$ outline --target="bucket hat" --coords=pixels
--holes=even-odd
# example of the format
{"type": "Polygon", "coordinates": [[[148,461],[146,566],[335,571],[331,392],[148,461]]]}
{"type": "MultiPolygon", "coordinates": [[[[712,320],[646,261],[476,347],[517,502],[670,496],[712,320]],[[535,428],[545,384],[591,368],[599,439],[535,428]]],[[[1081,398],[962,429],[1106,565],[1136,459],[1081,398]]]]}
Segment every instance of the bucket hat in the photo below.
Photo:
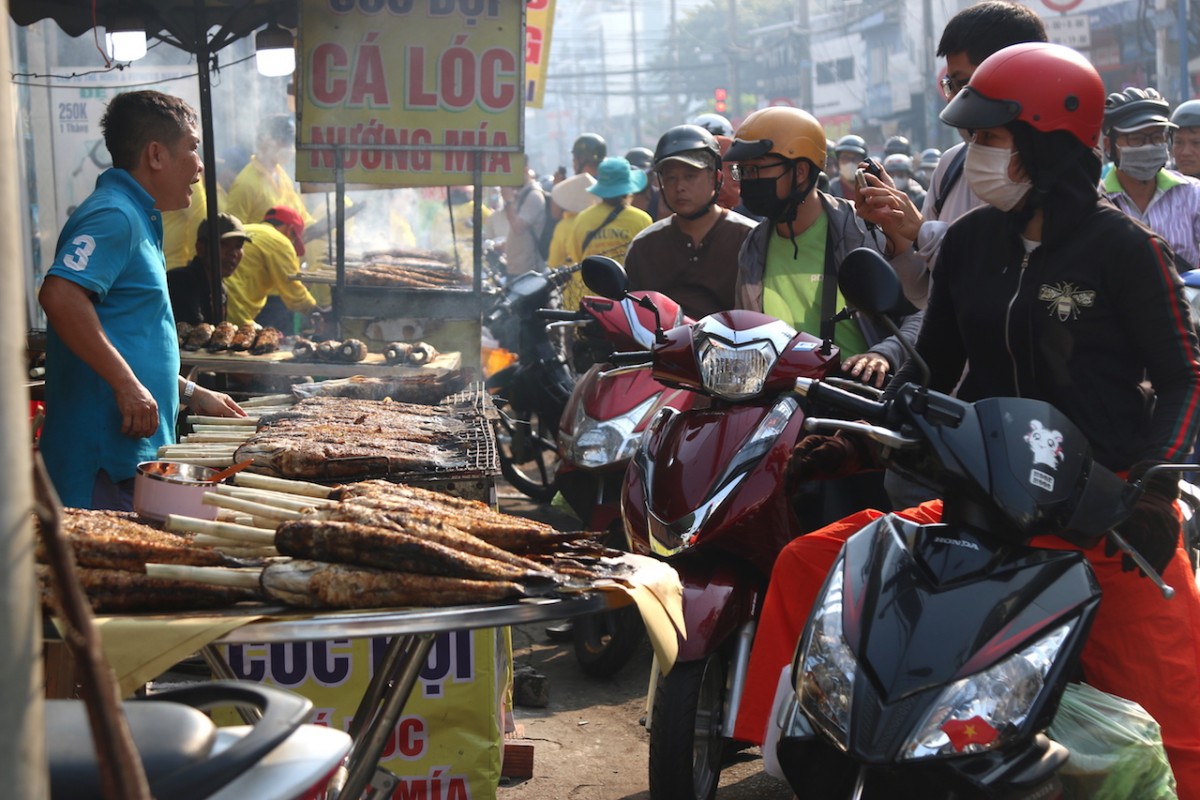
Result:
{"type": "Polygon", "coordinates": [[[632,167],[628,160],[622,157],[609,157],[600,162],[596,183],[587,190],[600,198],[613,198],[640,192],[646,187],[648,178],[645,173],[632,167]]]}

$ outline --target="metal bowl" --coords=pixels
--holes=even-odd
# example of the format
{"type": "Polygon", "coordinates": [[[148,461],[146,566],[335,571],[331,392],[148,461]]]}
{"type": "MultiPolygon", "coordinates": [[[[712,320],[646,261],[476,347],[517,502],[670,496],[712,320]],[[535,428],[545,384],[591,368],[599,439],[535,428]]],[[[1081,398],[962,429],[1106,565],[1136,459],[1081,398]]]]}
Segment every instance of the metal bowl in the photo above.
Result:
{"type": "Polygon", "coordinates": [[[206,467],[166,461],[149,461],[138,464],[134,487],[134,509],[140,516],[163,522],[167,516],[173,514],[211,520],[216,518],[218,510],[216,506],[206,505],[202,502],[204,495],[215,489],[216,484],[207,480],[216,474],[216,470],[206,467]]]}

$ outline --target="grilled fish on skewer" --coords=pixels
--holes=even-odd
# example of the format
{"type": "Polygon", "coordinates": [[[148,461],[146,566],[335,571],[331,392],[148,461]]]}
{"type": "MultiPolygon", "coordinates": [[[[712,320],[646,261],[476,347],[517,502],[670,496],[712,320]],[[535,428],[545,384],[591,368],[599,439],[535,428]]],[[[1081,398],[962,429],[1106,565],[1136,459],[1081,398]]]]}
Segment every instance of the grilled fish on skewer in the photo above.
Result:
{"type": "Polygon", "coordinates": [[[528,590],[511,581],[483,581],[460,578],[392,572],[368,568],[301,560],[271,564],[264,568],[261,580],[263,591],[270,597],[290,605],[314,608],[380,608],[415,605],[438,606],[488,602],[530,594],[528,590]]]}
{"type": "Polygon", "coordinates": [[[413,345],[403,342],[391,342],[385,348],[383,353],[386,364],[393,365],[406,363],[412,351],[413,345]]]}
{"type": "Polygon", "coordinates": [[[248,351],[254,345],[262,326],[254,322],[248,322],[238,327],[230,343],[229,348],[232,351],[248,351]]]}
{"type": "Polygon", "coordinates": [[[250,349],[251,354],[256,355],[260,355],[277,351],[283,338],[283,334],[277,329],[273,327],[267,327],[259,331],[253,345],[250,349]]]}
{"type": "Polygon", "coordinates": [[[177,329],[177,338],[179,347],[183,348],[186,345],[188,336],[193,329],[193,326],[189,323],[182,321],[177,321],[176,325],[177,329]]]}
{"type": "Polygon", "coordinates": [[[363,361],[366,357],[368,351],[366,346],[361,340],[355,339],[346,339],[337,350],[337,360],[347,363],[355,363],[363,361]]]}
{"type": "Polygon", "coordinates": [[[293,345],[293,358],[296,360],[308,360],[316,357],[316,353],[317,345],[310,340],[303,338],[297,338],[293,345]]]}
{"type": "MultiPolygon", "coordinates": [[[[107,613],[145,611],[167,611],[224,608],[246,600],[260,599],[261,594],[250,590],[189,581],[182,581],[151,577],[141,573],[121,570],[78,567],[76,572],[94,611],[107,613]]],[[[57,610],[48,566],[36,564],[43,606],[52,611],[57,610]]]]}

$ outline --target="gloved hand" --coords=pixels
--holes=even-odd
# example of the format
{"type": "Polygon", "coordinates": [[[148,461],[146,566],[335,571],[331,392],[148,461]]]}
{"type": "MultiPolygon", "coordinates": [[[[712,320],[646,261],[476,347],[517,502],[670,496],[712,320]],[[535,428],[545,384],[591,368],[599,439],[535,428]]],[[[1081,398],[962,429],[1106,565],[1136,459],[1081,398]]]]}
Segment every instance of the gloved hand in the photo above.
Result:
{"type": "Polygon", "coordinates": [[[875,449],[870,442],[857,435],[841,431],[832,436],[818,435],[807,435],[794,447],[787,469],[788,487],[793,488],[804,482],[815,480],[833,480],[853,475],[860,471],[878,466],[875,449]]]}
{"type": "MultiPolygon", "coordinates": [[[[1181,522],[1176,512],[1175,501],[1179,496],[1178,475],[1174,473],[1165,473],[1151,478],[1143,494],[1138,500],[1130,517],[1117,527],[1118,532],[1160,574],[1170,562],[1177,548],[1181,532],[1181,522]]],[[[1138,480],[1154,462],[1140,462],[1128,471],[1130,482],[1138,480]]],[[[1123,571],[1131,571],[1137,567],[1129,556],[1125,555],[1121,558],[1123,571]]],[[[1117,547],[1108,539],[1105,549],[1106,556],[1116,555],[1117,547]]]]}

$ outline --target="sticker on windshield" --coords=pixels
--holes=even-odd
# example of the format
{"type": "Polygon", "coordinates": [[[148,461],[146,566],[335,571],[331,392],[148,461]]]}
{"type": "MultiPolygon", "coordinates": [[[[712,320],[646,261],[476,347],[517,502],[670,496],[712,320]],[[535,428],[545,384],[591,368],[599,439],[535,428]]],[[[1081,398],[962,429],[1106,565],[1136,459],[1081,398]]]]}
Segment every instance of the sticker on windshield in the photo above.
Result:
{"type": "Polygon", "coordinates": [[[1030,482],[1034,485],[1051,492],[1055,483],[1054,476],[1036,466],[1043,465],[1055,471],[1064,457],[1062,450],[1063,436],[1061,432],[1047,428],[1039,420],[1030,420],[1031,431],[1023,437],[1029,445],[1033,455],[1034,466],[1031,471],[1030,482]]]}
{"type": "Polygon", "coordinates": [[[814,342],[805,341],[797,343],[792,347],[793,351],[806,352],[815,350],[820,346],[820,342],[814,342]]]}

